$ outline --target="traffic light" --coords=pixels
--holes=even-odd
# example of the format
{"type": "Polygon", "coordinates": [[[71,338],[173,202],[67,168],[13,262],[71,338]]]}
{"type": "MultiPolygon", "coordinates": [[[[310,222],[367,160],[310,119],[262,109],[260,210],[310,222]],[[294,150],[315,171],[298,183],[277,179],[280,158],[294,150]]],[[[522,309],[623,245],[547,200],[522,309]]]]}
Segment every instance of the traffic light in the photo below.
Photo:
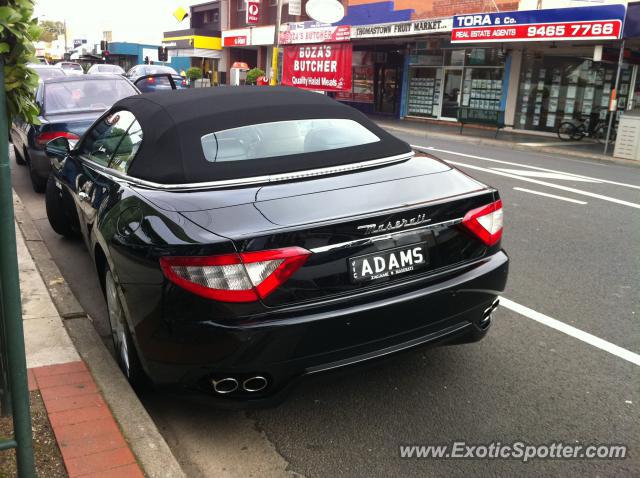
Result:
{"type": "Polygon", "coordinates": [[[105,40],[101,40],[100,45],[100,47],[101,51],[105,51],[108,50],[108,42],[105,40]]]}
{"type": "Polygon", "coordinates": [[[168,51],[167,47],[161,46],[159,47],[158,48],[158,60],[162,62],[167,62],[168,60],[168,51]]]}

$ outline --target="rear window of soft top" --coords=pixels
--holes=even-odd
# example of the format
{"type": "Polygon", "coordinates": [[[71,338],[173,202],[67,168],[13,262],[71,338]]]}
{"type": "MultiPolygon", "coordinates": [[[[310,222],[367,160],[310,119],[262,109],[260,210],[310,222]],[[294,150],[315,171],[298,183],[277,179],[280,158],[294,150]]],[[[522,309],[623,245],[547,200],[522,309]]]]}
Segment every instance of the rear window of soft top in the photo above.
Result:
{"type": "Polygon", "coordinates": [[[249,125],[208,134],[200,137],[205,159],[210,162],[221,162],[238,161],[306,154],[364,145],[380,141],[379,137],[358,122],[348,119],[333,119],[323,118],[273,122],[249,125]]]}

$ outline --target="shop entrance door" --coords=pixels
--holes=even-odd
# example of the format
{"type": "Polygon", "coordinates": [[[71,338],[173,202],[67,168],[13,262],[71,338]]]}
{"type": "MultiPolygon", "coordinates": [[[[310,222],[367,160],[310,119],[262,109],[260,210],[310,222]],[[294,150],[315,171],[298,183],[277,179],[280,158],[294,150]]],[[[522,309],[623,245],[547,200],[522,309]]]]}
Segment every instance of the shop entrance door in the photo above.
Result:
{"type": "Polygon", "coordinates": [[[446,68],[444,74],[444,84],[441,117],[445,119],[456,119],[458,110],[460,106],[462,81],[462,69],[452,69],[446,68]]]}
{"type": "Polygon", "coordinates": [[[376,70],[375,96],[376,100],[376,113],[397,114],[398,106],[398,99],[401,77],[401,70],[397,67],[378,64],[376,70]]]}

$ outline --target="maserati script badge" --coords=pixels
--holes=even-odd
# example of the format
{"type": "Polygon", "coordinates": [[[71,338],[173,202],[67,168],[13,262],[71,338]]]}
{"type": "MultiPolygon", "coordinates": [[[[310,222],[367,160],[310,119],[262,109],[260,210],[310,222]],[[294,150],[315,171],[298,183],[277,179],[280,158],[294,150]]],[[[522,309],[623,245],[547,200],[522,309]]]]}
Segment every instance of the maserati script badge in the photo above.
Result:
{"type": "Polygon", "coordinates": [[[362,225],[357,227],[358,230],[364,230],[364,234],[368,235],[393,231],[413,227],[431,222],[431,219],[427,219],[426,214],[421,214],[409,219],[402,219],[394,222],[390,222],[379,224],[374,223],[362,225]]]}

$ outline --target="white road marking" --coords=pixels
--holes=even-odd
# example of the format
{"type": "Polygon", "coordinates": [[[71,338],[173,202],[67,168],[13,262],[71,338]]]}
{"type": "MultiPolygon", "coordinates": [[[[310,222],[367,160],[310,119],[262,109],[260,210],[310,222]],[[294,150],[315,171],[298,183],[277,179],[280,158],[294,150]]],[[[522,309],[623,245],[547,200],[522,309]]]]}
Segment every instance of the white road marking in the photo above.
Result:
{"type": "Polygon", "coordinates": [[[528,165],[490,158],[479,156],[456,152],[454,151],[438,149],[433,147],[428,147],[416,145],[411,145],[413,148],[441,152],[449,154],[472,158],[495,163],[511,165],[512,166],[525,167],[531,169],[564,174],[579,177],[581,178],[595,180],[604,183],[636,189],[640,189],[640,185],[635,185],[586,176],[545,168],[528,165]]]}
{"type": "Polygon", "coordinates": [[[639,355],[605,340],[583,331],[565,323],[533,310],[501,296],[499,304],[510,310],[561,332],[607,352],[634,364],[640,366],[640,355],[639,355]]]}
{"type": "Polygon", "coordinates": [[[466,168],[477,170],[515,179],[540,185],[594,198],[638,209],[640,209],[640,204],[622,200],[574,188],[529,178],[524,177],[491,169],[481,167],[453,161],[446,161],[447,163],[466,168]]]}
{"type": "Polygon", "coordinates": [[[562,142],[521,142],[517,143],[517,144],[525,146],[534,147],[556,146],[562,146],[573,145],[576,143],[562,142]]]}
{"type": "Polygon", "coordinates": [[[496,170],[516,174],[520,176],[539,178],[550,179],[563,180],[581,182],[596,183],[600,183],[600,181],[594,180],[578,177],[568,174],[560,173],[529,170],[510,169],[504,168],[490,168],[496,170]]]}
{"type": "Polygon", "coordinates": [[[547,197],[565,201],[583,205],[589,204],[586,202],[573,199],[565,197],[532,190],[518,187],[513,187],[514,190],[533,194],[547,197]]]}

